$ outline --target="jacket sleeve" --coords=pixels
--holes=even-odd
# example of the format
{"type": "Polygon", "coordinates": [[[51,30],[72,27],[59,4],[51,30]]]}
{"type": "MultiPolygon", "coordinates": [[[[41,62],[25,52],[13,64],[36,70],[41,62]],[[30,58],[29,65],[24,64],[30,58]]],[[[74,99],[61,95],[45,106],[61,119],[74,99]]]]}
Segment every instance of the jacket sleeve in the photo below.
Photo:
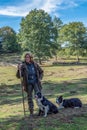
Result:
{"type": "Polygon", "coordinates": [[[16,75],[17,78],[20,78],[20,74],[19,70],[17,70],[16,75]]]}
{"type": "MultiPolygon", "coordinates": [[[[20,78],[20,73],[19,69],[17,69],[16,76],[18,78],[20,78]]],[[[23,78],[23,65],[21,68],[21,75],[23,78]]]]}

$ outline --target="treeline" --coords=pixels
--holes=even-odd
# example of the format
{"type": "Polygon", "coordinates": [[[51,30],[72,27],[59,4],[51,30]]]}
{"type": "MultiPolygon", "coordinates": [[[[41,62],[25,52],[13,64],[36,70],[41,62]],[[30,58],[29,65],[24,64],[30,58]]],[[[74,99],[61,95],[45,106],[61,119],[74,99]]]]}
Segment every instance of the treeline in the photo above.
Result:
{"type": "Polygon", "coordinates": [[[27,16],[21,20],[19,33],[17,33],[10,27],[4,27],[0,28],[0,52],[20,52],[29,51],[39,59],[40,62],[43,59],[47,59],[47,58],[55,56],[56,57],[59,55],[65,55],[69,56],[72,55],[77,56],[78,61],[79,60],[79,56],[87,56],[87,29],[82,22],[72,22],[68,24],[63,24],[63,23],[60,18],[54,17],[52,20],[52,17],[47,13],[43,10],[39,9],[41,10],[33,9],[35,10],[31,10],[27,16]]]}

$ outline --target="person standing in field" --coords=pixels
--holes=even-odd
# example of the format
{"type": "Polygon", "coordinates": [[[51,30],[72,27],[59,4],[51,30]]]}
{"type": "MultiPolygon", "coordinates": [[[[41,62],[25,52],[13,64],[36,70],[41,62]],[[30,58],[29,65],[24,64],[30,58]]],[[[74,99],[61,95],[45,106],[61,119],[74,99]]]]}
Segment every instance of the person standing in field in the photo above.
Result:
{"type": "Polygon", "coordinates": [[[43,71],[41,67],[33,60],[33,56],[29,53],[26,53],[24,57],[24,62],[21,63],[23,64],[19,64],[18,67],[16,75],[18,79],[19,77],[20,79],[20,72],[21,70],[21,75],[23,78],[23,83],[22,81],[23,89],[23,90],[27,92],[28,102],[29,109],[30,113],[30,116],[32,116],[34,112],[34,106],[32,97],[33,91],[33,89],[35,93],[39,92],[40,90],[40,93],[42,88],[41,83],[41,81],[43,77],[43,71]]]}

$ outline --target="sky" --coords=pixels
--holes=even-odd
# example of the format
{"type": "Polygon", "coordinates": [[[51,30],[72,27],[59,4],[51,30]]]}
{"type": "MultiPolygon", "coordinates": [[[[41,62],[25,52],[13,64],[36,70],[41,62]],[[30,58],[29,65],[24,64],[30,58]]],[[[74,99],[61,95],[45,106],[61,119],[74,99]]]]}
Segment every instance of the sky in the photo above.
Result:
{"type": "Polygon", "coordinates": [[[56,16],[61,19],[64,24],[66,23],[67,24],[70,22],[75,22],[73,21],[79,22],[83,22],[84,26],[87,27],[87,0],[0,0],[0,28],[4,26],[9,26],[13,28],[16,32],[18,32],[20,28],[21,19],[27,15],[32,10],[36,8],[37,9],[42,9],[46,12],[53,18],[55,16],[56,16]]]}

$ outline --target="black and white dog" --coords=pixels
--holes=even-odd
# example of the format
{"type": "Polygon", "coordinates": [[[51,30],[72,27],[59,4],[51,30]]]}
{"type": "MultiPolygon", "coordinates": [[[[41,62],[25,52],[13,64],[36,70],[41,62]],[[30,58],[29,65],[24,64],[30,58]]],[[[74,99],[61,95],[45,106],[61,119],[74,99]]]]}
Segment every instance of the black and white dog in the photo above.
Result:
{"type": "Polygon", "coordinates": [[[59,106],[58,109],[65,108],[78,108],[82,107],[82,101],[81,103],[80,99],[76,98],[67,99],[63,99],[63,98],[64,97],[60,96],[56,98],[56,102],[59,106]]]}
{"type": "Polygon", "coordinates": [[[58,114],[58,108],[55,106],[57,105],[55,105],[45,98],[41,93],[42,92],[38,92],[35,96],[37,104],[39,108],[39,114],[38,114],[40,117],[41,113],[44,113],[44,117],[48,116],[47,115],[47,114],[52,113],[56,114],[57,112],[58,114]]]}

